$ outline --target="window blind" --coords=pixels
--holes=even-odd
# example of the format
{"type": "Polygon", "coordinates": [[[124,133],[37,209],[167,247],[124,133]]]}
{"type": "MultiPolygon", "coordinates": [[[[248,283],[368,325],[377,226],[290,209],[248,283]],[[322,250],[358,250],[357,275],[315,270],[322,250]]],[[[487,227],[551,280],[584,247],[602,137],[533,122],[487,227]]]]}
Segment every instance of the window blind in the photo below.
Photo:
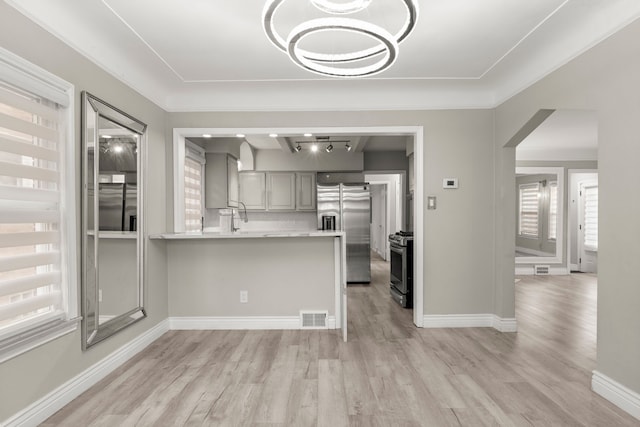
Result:
{"type": "Polygon", "coordinates": [[[548,233],[548,240],[555,240],[557,235],[557,225],[558,203],[558,183],[555,181],[549,183],[549,215],[548,222],[549,226],[548,233]]]}
{"type": "Polygon", "coordinates": [[[60,210],[61,198],[64,115],[60,113],[61,106],[51,100],[0,81],[0,337],[32,324],[64,315],[63,294],[61,287],[61,217],[60,210]]]}
{"type": "Polygon", "coordinates": [[[583,191],[584,211],[584,245],[586,249],[597,250],[598,246],[598,186],[586,186],[583,191]]]}
{"type": "Polygon", "coordinates": [[[185,215],[185,231],[200,231],[202,226],[203,209],[202,208],[202,163],[190,157],[185,157],[184,173],[185,215]]]}
{"type": "Polygon", "coordinates": [[[539,233],[539,195],[540,183],[534,183],[532,184],[524,184],[519,186],[519,226],[518,233],[523,236],[538,237],[539,233]]]}

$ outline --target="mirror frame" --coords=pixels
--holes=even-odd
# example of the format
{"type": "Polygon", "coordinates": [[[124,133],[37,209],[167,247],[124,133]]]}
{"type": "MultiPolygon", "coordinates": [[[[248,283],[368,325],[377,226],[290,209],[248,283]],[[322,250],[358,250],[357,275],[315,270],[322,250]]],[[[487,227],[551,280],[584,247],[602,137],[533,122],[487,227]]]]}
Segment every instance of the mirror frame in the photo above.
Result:
{"type": "MultiPolygon", "coordinates": [[[[562,257],[565,240],[564,237],[564,225],[565,217],[564,213],[565,197],[565,171],[563,167],[530,167],[516,167],[515,174],[554,174],[557,176],[558,190],[558,210],[557,214],[559,219],[556,223],[556,250],[554,256],[519,257],[515,257],[515,264],[539,264],[543,263],[556,264],[562,264],[562,257]]],[[[518,197],[516,193],[516,210],[518,197]]],[[[516,219],[516,227],[517,225],[517,217],[516,219]]]]}
{"type": "MultiPolygon", "coordinates": [[[[82,320],[82,349],[85,350],[147,316],[144,306],[145,270],[145,245],[144,196],[145,190],[143,170],[146,157],[146,124],[83,90],[81,97],[82,105],[82,159],[81,163],[82,177],[82,237],[81,241],[82,251],[82,294],[81,298],[82,320]],[[93,250],[94,261],[98,258],[99,238],[93,238],[93,245],[89,241],[89,199],[88,194],[89,182],[97,183],[98,168],[94,168],[93,179],[89,181],[89,144],[99,144],[99,128],[97,124],[101,116],[139,135],[136,164],[137,170],[137,201],[136,260],[138,306],[103,323],[99,324],[99,267],[95,261],[93,282],[94,286],[90,286],[88,279],[89,272],[87,255],[93,250]],[[88,128],[90,115],[94,115],[95,128],[88,128]]],[[[98,197],[93,196],[94,228],[93,233],[99,233],[98,197]]]]}

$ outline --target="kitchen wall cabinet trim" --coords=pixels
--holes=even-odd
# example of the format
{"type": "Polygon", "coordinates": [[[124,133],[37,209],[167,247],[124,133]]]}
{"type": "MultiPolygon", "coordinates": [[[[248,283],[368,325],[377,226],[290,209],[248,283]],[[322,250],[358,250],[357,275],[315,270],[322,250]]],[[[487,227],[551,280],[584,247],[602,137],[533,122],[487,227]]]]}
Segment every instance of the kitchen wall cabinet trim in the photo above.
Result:
{"type": "Polygon", "coordinates": [[[267,174],[267,210],[272,211],[284,211],[295,210],[296,206],[296,177],[294,172],[271,172],[267,174]]]}
{"type": "Polygon", "coordinates": [[[239,184],[237,158],[225,153],[206,153],[205,176],[205,206],[209,209],[233,207],[238,207],[239,193],[239,184]]]}
{"type": "Polygon", "coordinates": [[[316,211],[316,172],[296,172],[296,211],[316,211]]]}
{"type": "Polygon", "coordinates": [[[247,210],[266,210],[266,176],[265,172],[243,172],[239,174],[239,200],[245,204],[247,210]]]}

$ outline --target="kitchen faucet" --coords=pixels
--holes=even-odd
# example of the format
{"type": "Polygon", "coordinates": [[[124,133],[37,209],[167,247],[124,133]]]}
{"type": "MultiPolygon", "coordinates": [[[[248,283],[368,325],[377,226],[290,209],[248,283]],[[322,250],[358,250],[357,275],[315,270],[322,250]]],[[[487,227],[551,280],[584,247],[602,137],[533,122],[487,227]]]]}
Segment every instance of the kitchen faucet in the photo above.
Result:
{"type": "MultiPolygon", "coordinates": [[[[238,208],[238,214],[239,218],[243,220],[243,222],[247,223],[248,221],[248,217],[247,213],[246,206],[243,202],[239,202],[237,203],[242,204],[244,212],[244,218],[242,218],[242,216],[238,208]]],[[[239,227],[235,227],[235,218],[234,210],[232,207],[231,212],[231,231],[234,232],[239,230],[239,227]]]]}

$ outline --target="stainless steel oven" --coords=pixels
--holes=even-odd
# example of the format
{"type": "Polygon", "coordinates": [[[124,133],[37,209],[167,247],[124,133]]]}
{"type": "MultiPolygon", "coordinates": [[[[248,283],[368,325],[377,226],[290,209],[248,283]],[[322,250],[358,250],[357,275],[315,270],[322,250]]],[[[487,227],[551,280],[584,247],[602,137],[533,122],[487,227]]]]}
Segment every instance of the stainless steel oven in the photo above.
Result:
{"type": "Polygon", "coordinates": [[[390,293],[393,299],[405,308],[411,308],[413,300],[413,233],[401,231],[389,236],[390,248],[390,293]]]}

